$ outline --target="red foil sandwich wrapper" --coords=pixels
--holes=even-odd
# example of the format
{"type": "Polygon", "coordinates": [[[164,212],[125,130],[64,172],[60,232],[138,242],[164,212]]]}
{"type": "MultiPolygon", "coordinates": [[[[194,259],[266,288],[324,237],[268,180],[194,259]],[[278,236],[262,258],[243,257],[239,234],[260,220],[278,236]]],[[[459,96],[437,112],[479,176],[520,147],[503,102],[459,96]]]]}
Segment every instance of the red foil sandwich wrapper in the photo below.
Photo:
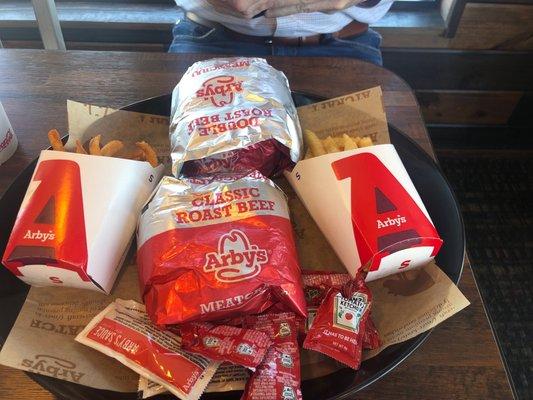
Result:
{"type": "Polygon", "coordinates": [[[249,379],[241,400],[276,400],[281,399],[302,400],[300,385],[301,378],[300,367],[300,357],[297,336],[296,316],[292,313],[283,313],[273,314],[269,313],[247,318],[246,325],[254,329],[267,333],[273,342],[263,361],[249,379]]]}
{"type": "Polygon", "coordinates": [[[137,237],[140,286],[148,313],[156,325],[181,324],[194,321],[216,321],[265,311],[275,303],[280,302],[302,317],[306,317],[306,306],[301,284],[301,278],[286,199],[282,191],[258,172],[245,175],[225,174],[180,180],[170,177],[164,177],[140,217],[137,237]]]}
{"type": "Polygon", "coordinates": [[[233,364],[240,365],[255,371],[256,367],[262,362],[272,342],[267,334],[258,330],[240,328],[226,325],[219,325],[215,326],[208,323],[191,323],[180,327],[180,332],[182,340],[182,345],[185,350],[205,356],[212,360],[229,362],[233,364]]]}
{"type": "Polygon", "coordinates": [[[193,176],[223,172],[242,172],[258,170],[266,176],[275,174],[300,159],[302,152],[302,136],[297,113],[285,75],[272,67],[264,59],[239,57],[235,58],[220,58],[197,62],[188,69],[173,92],[172,99],[170,134],[172,157],[172,172],[174,176],[193,176]]]}
{"type": "Polygon", "coordinates": [[[354,369],[358,369],[361,361],[366,325],[370,311],[372,295],[365,283],[361,273],[353,281],[349,282],[340,289],[333,288],[328,291],[324,300],[318,309],[316,315],[303,344],[304,348],[322,353],[354,369]]]}

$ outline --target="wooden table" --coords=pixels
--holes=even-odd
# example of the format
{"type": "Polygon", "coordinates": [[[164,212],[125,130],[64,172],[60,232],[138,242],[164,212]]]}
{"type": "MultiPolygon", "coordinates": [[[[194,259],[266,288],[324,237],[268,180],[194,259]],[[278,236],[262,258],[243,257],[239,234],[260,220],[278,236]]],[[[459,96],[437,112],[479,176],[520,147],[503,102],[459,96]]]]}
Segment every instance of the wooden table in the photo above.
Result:
{"type": "MultiPolygon", "coordinates": [[[[0,50],[0,97],[20,142],[18,151],[7,163],[0,167],[0,196],[7,189],[19,172],[38,156],[39,151],[48,146],[46,132],[52,128],[67,132],[66,99],[72,99],[88,103],[119,107],[146,98],[171,92],[185,69],[195,61],[207,56],[144,53],[92,52],[55,52],[31,50],[0,50]]],[[[356,398],[365,399],[511,399],[512,395],[499,352],[469,265],[464,270],[460,287],[472,305],[437,327],[420,349],[386,377],[358,394],[356,398]]],[[[331,97],[378,85],[382,85],[388,120],[416,140],[425,150],[434,155],[414,94],[403,80],[389,71],[352,59],[279,57],[269,59],[272,64],[286,73],[294,90],[331,97]]],[[[21,371],[0,366],[0,399],[23,399],[42,400],[55,398],[35,383],[21,371]]]]}

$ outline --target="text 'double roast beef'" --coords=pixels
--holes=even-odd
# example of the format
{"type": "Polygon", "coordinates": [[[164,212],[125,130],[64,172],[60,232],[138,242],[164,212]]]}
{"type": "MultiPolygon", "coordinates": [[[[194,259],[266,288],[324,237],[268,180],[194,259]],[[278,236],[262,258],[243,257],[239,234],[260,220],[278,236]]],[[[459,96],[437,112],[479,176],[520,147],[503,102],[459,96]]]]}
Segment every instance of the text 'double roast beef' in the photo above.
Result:
{"type": "Polygon", "coordinates": [[[239,172],[257,170],[267,177],[275,174],[300,159],[302,148],[301,131],[296,110],[285,75],[272,67],[262,58],[219,58],[195,63],[189,68],[173,91],[171,113],[170,137],[172,153],[172,171],[174,175],[195,176],[220,172],[239,172]]]}
{"type": "Polygon", "coordinates": [[[164,177],[140,218],[138,233],[138,260],[141,288],[149,317],[158,325],[179,324],[192,321],[213,321],[249,313],[260,313],[276,303],[303,316],[306,310],[295,246],[285,194],[269,180],[256,171],[248,174],[224,174],[179,180],[172,177],[164,177]]]}

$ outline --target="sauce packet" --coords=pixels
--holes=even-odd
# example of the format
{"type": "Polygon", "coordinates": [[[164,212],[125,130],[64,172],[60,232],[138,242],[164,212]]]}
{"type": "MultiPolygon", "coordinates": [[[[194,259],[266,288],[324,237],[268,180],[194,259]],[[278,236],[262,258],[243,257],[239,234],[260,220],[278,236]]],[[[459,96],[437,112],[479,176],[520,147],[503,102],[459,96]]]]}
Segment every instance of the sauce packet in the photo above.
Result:
{"type": "Polygon", "coordinates": [[[280,399],[295,400],[302,400],[300,385],[301,378],[300,365],[300,354],[297,339],[298,335],[296,321],[296,317],[294,313],[285,312],[276,314],[266,314],[248,317],[246,324],[254,329],[268,333],[273,343],[263,361],[249,379],[241,400],[276,400],[280,399]]]}
{"type": "Polygon", "coordinates": [[[128,301],[117,299],[96,316],[78,335],[75,340],[80,343],[86,345],[111,357],[143,376],[163,386],[173,394],[183,400],[198,400],[218,368],[219,363],[202,356],[183,351],[181,347],[181,339],[176,335],[170,332],[160,330],[152,324],[146,313],[144,305],[138,303],[132,300],[128,301]]]}
{"type": "Polygon", "coordinates": [[[272,343],[269,337],[266,333],[256,330],[240,328],[234,326],[224,325],[219,325],[215,326],[207,323],[192,323],[180,327],[183,348],[188,351],[205,356],[213,360],[229,362],[235,364],[240,365],[255,371],[256,367],[261,363],[272,343]]]}
{"type": "Polygon", "coordinates": [[[363,347],[363,340],[372,300],[372,295],[360,273],[354,280],[349,282],[340,289],[332,288],[328,291],[324,300],[318,309],[316,315],[303,344],[304,348],[322,353],[354,369],[358,369],[360,365],[363,347]]]}

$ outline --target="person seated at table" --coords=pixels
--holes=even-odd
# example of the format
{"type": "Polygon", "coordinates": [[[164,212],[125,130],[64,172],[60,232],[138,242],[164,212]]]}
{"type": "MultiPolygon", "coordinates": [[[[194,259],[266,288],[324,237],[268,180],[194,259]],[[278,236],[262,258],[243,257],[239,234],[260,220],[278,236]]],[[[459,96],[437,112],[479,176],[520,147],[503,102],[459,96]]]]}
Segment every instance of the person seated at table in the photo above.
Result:
{"type": "Polygon", "coordinates": [[[381,65],[382,61],[380,48],[381,36],[367,26],[386,14],[394,0],[176,0],[177,4],[184,13],[173,29],[173,41],[169,48],[169,52],[184,53],[206,53],[257,56],[277,55],[353,57],[381,65]]]}

